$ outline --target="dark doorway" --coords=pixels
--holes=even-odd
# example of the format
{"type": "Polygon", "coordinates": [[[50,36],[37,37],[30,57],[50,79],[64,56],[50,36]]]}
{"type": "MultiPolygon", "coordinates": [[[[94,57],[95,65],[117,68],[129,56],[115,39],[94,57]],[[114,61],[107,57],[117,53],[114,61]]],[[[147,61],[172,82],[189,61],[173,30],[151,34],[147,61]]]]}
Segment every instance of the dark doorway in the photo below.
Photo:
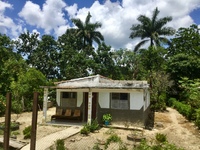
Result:
{"type": "MultiPolygon", "coordinates": [[[[98,93],[92,93],[92,119],[94,120],[96,118],[97,112],[97,99],[98,93]]],[[[88,116],[88,93],[85,93],[85,120],[83,121],[87,121],[88,117],[87,114],[88,116]]]]}

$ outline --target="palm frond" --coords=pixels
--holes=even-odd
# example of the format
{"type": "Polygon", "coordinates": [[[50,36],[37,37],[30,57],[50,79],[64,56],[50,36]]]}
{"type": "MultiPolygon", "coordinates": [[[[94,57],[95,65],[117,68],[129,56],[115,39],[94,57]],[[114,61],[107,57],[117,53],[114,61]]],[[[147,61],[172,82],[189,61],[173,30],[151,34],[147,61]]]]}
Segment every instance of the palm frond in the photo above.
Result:
{"type": "Polygon", "coordinates": [[[88,14],[86,18],[85,22],[86,26],[90,21],[91,16],[92,17],[90,14],[90,13],[89,11],[88,14]]]}
{"type": "Polygon", "coordinates": [[[145,44],[145,43],[149,41],[148,38],[147,40],[143,40],[136,45],[134,49],[134,52],[137,52],[141,46],[145,44]]]}
{"type": "Polygon", "coordinates": [[[157,17],[160,12],[157,7],[156,7],[154,11],[153,10],[152,20],[151,21],[153,25],[154,25],[157,19],[157,17]]]}

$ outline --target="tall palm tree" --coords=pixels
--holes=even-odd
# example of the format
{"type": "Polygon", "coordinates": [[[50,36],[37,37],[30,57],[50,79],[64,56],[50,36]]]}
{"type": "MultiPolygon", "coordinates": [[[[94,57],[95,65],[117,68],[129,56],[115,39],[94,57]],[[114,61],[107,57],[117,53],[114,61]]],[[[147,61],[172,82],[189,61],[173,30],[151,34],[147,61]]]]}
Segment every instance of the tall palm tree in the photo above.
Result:
{"type": "Polygon", "coordinates": [[[136,51],[144,44],[150,40],[150,46],[160,46],[161,43],[165,43],[169,44],[170,43],[168,39],[163,36],[166,36],[172,35],[176,32],[175,31],[172,27],[164,27],[168,22],[172,21],[172,17],[168,16],[168,17],[161,18],[159,19],[157,18],[160,11],[158,11],[157,6],[153,12],[152,18],[149,18],[144,15],[140,15],[137,19],[140,23],[141,24],[133,24],[131,28],[130,28],[132,32],[131,33],[129,38],[134,39],[132,38],[141,37],[142,41],[138,43],[135,47],[134,51],[136,51]]]}
{"type": "Polygon", "coordinates": [[[83,44],[83,48],[85,48],[87,45],[92,46],[93,41],[94,41],[98,44],[101,44],[102,41],[104,41],[104,38],[102,34],[98,31],[95,30],[99,28],[103,25],[102,24],[98,22],[94,23],[90,23],[90,19],[92,16],[91,17],[90,12],[88,12],[88,14],[86,18],[85,22],[83,22],[79,19],[71,19],[74,24],[79,28],[75,29],[76,31],[76,36],[81,39],[82,39],[83,44]]]}

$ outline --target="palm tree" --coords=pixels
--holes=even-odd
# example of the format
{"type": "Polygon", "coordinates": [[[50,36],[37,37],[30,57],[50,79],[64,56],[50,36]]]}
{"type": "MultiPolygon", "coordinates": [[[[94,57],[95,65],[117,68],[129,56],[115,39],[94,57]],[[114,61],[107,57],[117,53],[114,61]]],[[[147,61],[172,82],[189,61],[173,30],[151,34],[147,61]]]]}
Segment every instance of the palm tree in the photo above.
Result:
{"type": "Polygon", "coordinates": [[[141,24],[133,24],[131,28],[130,28],[132,31],[129,38],[134,39],[132,38],[141,37],[142,41],[138,43],[135,47],[134,51],[136,51],[144,44],[150,40],[150,46],[160,46],[161,43],[169,44],[170,42],[165,36],[174,35],[175,31],[173,28],[169,27],[164,27],[168,22],[172,21],[172,17],[168,16],[168,17],[161,18],[159,19],[157,18],[160,11],[156,8],[153,12],[152,18],[149,18],[144,15],[140,15],[137,19],[140,23],[141,24]],[[163,34],[164,36],[162,36],[163,34]]]}
{"type": "Polygon", "coordinates": [[[104,38],[102,34],[98,31],[95,30],[99,28],[103,25],[102,24],[98,22],[94,23],[90,23],[90,19],[92,16],[91,17],[90,12],[88,12],[88,14],[84,23],[79,19],[74,19],[73,17],[72,22],[79,28],[75,29],[76,33],[76,36],[81,39],[82,39],[83,44],[83,48],[85,48],[87,45],[92,46],[93,41],[95,41],[98,45],[101,44],[101,41],[104,41],[104,38]]]}

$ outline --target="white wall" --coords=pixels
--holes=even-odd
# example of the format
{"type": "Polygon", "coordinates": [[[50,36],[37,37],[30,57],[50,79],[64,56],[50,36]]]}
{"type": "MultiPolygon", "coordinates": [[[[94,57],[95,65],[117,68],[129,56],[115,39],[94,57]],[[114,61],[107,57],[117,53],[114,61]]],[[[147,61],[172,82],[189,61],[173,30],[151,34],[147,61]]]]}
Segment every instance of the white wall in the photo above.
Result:
{"type": "Polygon", "coordinates": [[[142,107],[144,103],[143,98],[143,92],[133,92],[131,93],[130,94],[130,109],[133,110],[140,110],[142,107]]]}
{"type": "Polygon", "coordinates": [[[99,95],[99,104],[101,108],[109,108],[110,106],[110,93],[108,92],[100,92],[99,95]]]}

